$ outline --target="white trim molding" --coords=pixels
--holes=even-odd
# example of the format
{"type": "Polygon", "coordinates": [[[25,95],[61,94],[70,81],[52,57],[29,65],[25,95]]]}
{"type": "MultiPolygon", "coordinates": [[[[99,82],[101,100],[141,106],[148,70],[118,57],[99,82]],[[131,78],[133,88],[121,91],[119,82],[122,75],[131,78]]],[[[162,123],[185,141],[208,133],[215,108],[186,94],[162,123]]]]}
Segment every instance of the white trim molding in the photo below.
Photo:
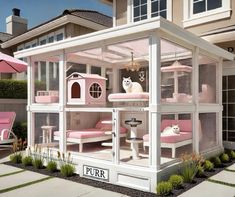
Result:
{"type": "Polygon", "coordinates": [[[231,1],[229,0],[223,0],[222,3],[222,7],[215,9],[207,11],[202,12],[197,14],[193,14],[193,1],[191,0],[184,0],[184,6],[183,4],[184,10],[184,16],[183,25],[184,27],[188,27],[206,23],[209,22],[226,18],[229,18],[231,15],[231,1]]]}

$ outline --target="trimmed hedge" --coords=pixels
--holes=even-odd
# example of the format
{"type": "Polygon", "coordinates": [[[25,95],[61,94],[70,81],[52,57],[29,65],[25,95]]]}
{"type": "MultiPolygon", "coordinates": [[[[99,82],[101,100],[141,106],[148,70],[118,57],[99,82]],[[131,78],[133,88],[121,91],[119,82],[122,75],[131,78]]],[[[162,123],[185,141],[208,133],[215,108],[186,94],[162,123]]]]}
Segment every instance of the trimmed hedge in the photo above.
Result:
{"type": "MultiPolygon", "coordinates": [[[[27,81],[25,80],[18,80],[6,79],[2,79],[4,80],[0,80],[0,98],[3,99],[27,99],[27,81]]],[[[41,90],[45,89],[45,83],[43,82],[36,81],[35,86],[35,90],[41,90]]]]}
{"type": "Polygon", "coordinates": [[[24,141],[27,137],[27,122],[15,122],[13,126],[13,131],[16,135],[19,140],[20,138],[24,141]]]}
{"type": "Polygon", "coordinates": [[[6,79],[7,80],[0,80],[0,98],[7,99],[5,98],[18,99],[27,99],[27,81],[14,80],[10,80],[6,79]]]}

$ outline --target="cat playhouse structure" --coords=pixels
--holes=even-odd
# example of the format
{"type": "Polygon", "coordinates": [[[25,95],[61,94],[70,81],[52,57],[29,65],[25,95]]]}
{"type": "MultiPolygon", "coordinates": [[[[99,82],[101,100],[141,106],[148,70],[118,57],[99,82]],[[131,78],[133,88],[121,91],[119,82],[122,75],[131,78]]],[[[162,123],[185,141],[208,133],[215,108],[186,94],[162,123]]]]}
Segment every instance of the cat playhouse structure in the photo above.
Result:
{"type": "Polygon", "coordinates": [[[100,76],[96,74],[87,74],[74,72],[67,78],[68,90],[68,104],[73,105],[71,104],[80,105],[90,105],[88,104],[97,105],[104,105],[106,101],[106,78],[100,76]]]}
{"type": "Polygon", "coordinates": [[[42,152],[49,147],[50,155],[57,157],[57,150],[66,154],[70,153],[76,168],[76,172],[82,176],[115,184],[147,191],[155,192],[156,184],[171,171],[178,170],[178,157],[186,151],[213,155],[223,149],[222,138],[222,59],[233,60],[235,56],[209,43],[195,35],[157,16],[157,18],[138,22],[68,39],[50,44],[16,52],[15,57],[20,58],[27,58],[28,64],[28,123],[28,148],[38,144],[42,147],[42,152]],[[38,80],[37,66],[44,61],[49,65],[48,76],[52,76],[50,65],[57,69],[58,74],[54,79],[49,78],[43,82],[58,85],[58,87],[53,87],[53,91],[58,91],[59,101],[51,103],[35,103],[36,92],[35,88],[38,80]],[[132,157],[134,152],[130,143],[126,143],[126,139],[130,137],[130,126],[124,122],[133,118],[142,121],[137,127],[135,138],[139,138],[143,141],[139,144],[139,157],[132,157]],[[144,93],[122,93],[122,78],[131,76],[132,81],[141,83],[144,93]],[[180,125],[180,135],[176,141],[176,136],[161,137],[161,131],[172,123],[180,125]],[[44,144],[41,139],[42,131],[41,126],[54,125],[51,142],[44,144]],[[138,61],[142,69],[128,72],[123,65],[127,64],[131,58],[130,54],[133,54],[133,61],[138,61]],[[186,66],[182,72],[178,70],[174,76],[175,70],[164,71],[171,68],[175,61],[186,66]],[[143,83],[139,79],[139,71],[143,69],[146,73],[146,78],[143,83]],[[203,100],[199,98],[206,92],[210,92],[210,99],[203,100]],[[67,74],[68,68],[72,63],[74,71],[72,75],[67,74]],[[132,102],[145,102],[147,105],[127,105],[132,102]],[[122,104],[114,103],[110,95],[114,96],[118,101],[122,100],[122,104]],[[110,146],[103,146],[103,140],[111,140],[110,146]],[[105,82],[110,85],[107,93],[108,99],[105,94],[106,88],[105,82]],[[148,151],[144,152],[141,143],[148,146],[148,151]],[[79,152],[79,143],[83,143],[83,150],[79,152]],[[178,93],[178,98],[171,102],[174,97],[174,93],[178,93]],[[112,77],[105,80],[108,71],[112,77]],[[50,63],[51,59],[57,60],[57,62],[50,63]],[[95,171],[101,173],[90,173],[95,171]],[[96,106],[97,103],[102,105],[96,106]]]}

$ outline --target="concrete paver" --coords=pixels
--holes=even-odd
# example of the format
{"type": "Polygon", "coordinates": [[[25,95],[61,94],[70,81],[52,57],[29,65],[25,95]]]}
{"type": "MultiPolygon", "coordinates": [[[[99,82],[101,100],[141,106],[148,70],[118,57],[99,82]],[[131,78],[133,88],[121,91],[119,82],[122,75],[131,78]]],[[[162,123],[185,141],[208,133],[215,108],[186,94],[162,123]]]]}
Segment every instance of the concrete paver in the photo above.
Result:
{"type": "Polygon", "coordinates": [[[21,169],[15,167],[2,164],[0,164],[0,176],[6,174],[19,171],[23,169],[21,169]]]}
{"type": "Polygon", "coordinates": [[[81,184],[62,179],[57,178],[53,178],[36,184],[30,185],[26,187],[20,188],[16,190],[13,190],[9,192],[3,193],[2,196],[7,197],[15,197],[16,195],[20,196],[31,197],[31,196],[36,197],[47,196],[66,197],[64,196],[71,197],[76,197],[80,196],[89,197],[95,196],[110,197],[123,197],[124,195],[104,190],[86,185],[81,184]]]}
{"type": "Polygon", "coordinates": [[[235,195],[235,188],[233,187],[227,186],[220,184],[213,183],[208,181],[205,181],[203,182],[189,190],[179,196],[180,197],[211,197],[209,196],[218,197],[234,197],[235,195]]]}
{"type": "Polygon", "coordinates": [[[48,176],[37,173],[36,173],[29,171],[25,171],[20,173],[8,176],[2,177],[0,177],[0,190],[12,187],[26,183],[41,179],[47,177],[49,177],[48,176]]]}
{"type": "Polygon", "coordinates": [[[231,170],[235,170],[235,164],[232,165],[227,168],[227,169],[231,170]]]}
{"type": "MultiPolygon", "coordinates": [[[[217,174],[211,177],[210,178],[210,179],[220,181],[227,183],[230,183],[235,184],[235,173],[233,172],[226,171],[222,171],[217,174]]],[[[235,191],[235,188],[234,189],[235,191]]]]}

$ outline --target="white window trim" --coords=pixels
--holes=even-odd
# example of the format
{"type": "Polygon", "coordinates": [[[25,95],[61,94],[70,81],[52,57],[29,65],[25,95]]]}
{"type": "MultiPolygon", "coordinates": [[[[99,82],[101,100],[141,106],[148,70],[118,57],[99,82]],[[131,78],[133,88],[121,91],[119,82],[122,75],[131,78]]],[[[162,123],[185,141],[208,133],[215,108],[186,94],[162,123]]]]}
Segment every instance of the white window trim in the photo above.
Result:
{"type": "Polygon", "coordinates": [[[191,0],[184,0],[184,16],[183,25],[184,27],[188,27],[205,23],[213,21],[230,17],[231,13],[231,5],[230,0],[222,0],[222,6],[223,7],[208,11],[196,14],[193,14],[192,9],[193,11],[193,1],[191,0]]]}
{"type": "MultiPolygon", "coordinates": [[[[133,9],[133,4],[134,6],[133,0],[127,0],[127,23],[132,23],[134,22],[133,9]]],[[[166,19],[170,21],[172,21],[172,0],[167,0],[167,15],[166,19]]],[[[151,18],[151,0],[147,0],[147,19],[144,20],[146,20],[151,18]]]]}

